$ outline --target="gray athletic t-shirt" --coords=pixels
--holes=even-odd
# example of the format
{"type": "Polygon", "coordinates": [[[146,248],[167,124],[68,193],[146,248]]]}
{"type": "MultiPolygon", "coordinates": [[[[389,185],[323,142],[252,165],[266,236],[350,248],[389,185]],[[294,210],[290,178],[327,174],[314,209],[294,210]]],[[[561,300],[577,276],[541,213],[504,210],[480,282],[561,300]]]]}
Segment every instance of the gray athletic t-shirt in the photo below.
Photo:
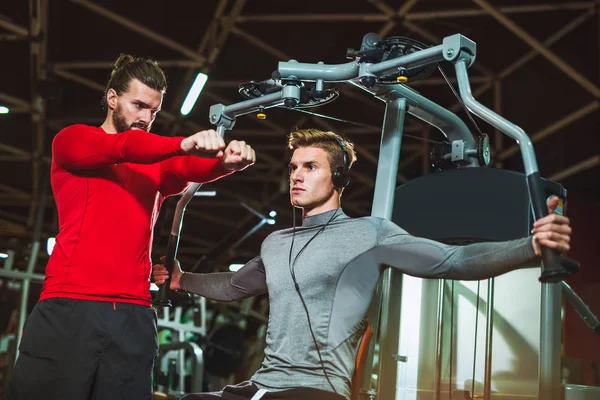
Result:
{"type": "Polygon", "coordinates": [[[306,313],[294,284],[291,273],[292,266],[301,295],[305,302],[314,334],[329,378],[336,392],[349,398],[350,388],[358,342],[366,326],[365,316],[383,267],[391,266],[410,276],[467,280],[485,279],[519,268],[535,257],[530,238],[505,242],[479,243],[466,246],[449,246],[430,240],[412,236],[389,220],[375,217],[349,218],[340,208],[317,215],[304,218],[302,226],[274,232],[264,240],[260,254],[235,273],[184,274],[180,282],[183,289],[215,300],[233,301],[268,292],[270,308],[264,360],[261,367],[250,380],[258,386],[270,390],[284,390],[296,387],[311,387],[332,392],[332,388],[325,378],[319,356],[309,328],[306,313]],[[290,248],[293,243],[290,264],[290,248]]]}

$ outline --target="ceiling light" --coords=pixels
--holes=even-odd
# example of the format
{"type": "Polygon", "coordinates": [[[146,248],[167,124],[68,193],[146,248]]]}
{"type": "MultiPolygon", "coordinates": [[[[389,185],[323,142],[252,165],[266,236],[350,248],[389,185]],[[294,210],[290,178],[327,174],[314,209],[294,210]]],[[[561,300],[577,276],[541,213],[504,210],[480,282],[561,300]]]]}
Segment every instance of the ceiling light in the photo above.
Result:
{"type": "Polygon", "coordinates": [[[188,115],[193,108],[203,88],[207,81],[208,77],[205,73],[199,73],[198,74],[187,95],[180,110],[182,115],[188,115]]]}

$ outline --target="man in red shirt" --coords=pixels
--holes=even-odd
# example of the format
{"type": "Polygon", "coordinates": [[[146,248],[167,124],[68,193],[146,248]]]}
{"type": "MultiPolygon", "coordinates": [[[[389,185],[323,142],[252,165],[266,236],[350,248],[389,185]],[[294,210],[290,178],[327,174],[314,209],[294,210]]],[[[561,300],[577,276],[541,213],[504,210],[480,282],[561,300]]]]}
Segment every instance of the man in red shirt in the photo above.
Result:
{"type": "Polygon", "coordinates": [[[222,137],[213,130],[203,131],[188,137],[162,137],[148,132],[161,106],[166,84],[164,73],[155,61],[123,55],[116,60],[103,101],[107,108],[107,116],[101,127],[74,125],[61,130],[54,139],[52,149],[51,183],[59,217],[59,231],[54,249],[46,268],[46,276],[39,302],[28,319],[20,346],[20,355],[14,370],[9,399],[42,399],[80,400],[95,399],[150,400],[152,368],[158,349],[155,312],[151,307],[150,286],[152,232],[164,198],[182,192],[190,182],[211,182],[255,163],[255,151],[243,141],[232,141],[226,146],[222,137]]]}

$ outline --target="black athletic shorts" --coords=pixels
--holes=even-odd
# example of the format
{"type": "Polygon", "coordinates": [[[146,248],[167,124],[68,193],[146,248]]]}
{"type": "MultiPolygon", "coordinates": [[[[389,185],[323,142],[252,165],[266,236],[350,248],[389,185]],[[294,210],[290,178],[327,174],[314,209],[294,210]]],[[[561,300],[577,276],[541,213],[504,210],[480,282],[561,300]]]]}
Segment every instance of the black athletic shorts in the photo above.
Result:
{"type": "Polygon", "coordinates": [[[36,305],[27,320],[19,349],[20,353],[13,373],[8,400],[150,400],[152,396],[152,371],[158,349],[156,312],[151,307],[122,303],[74,300],[61,298],[44,300],[36,305]]]}

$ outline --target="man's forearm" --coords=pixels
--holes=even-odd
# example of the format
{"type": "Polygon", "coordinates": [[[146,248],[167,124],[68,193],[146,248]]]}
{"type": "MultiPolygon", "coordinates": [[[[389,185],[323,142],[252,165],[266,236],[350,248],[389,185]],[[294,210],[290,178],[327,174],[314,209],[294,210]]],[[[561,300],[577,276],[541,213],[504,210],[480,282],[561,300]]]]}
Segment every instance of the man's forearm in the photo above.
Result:
{"type": "Polygon", "coordinates": [[[227,302],[236,301],[262,294],[267,292],[264,268],[259,255],[248,262],[246,265],[236,272],[212,273],[203,274],[185,273],[180,278],[180,285],[181,289],[194,293],[213,300],[227,302]]]}
{"type": "Polygon", "coordinates": [[[500,275],[525,266],[533,266],[539,263],[532,248],[531,237],[510,241],[477,243],[465,246],[451,246],[427,239],[415,237],[408,235],[399,235],[394,238],[395,243],[379,246],[361,256],[365,261],[388,265],[396,268],[409,275],[426,278],[439,278],[463,280],[480,280],[500,275]]]}
{"type": "Polygon", "coordinates": [[[221,159],[216,159],[185,156],[177,156],[161,162],[161,183],[172,177],[189,182],[206,183],[213,181],[227,175],[231,174],[236,171],[226,170],[224,167],[221,159]]]}
{"type": "Polygon", "coordinates": [[[532,237],[504,242],[490,242],[473,244],[456,248],[454,252],[448,260],[450,268],[445,277],[449,279],[468,280],[474,280],[487,279],[493,277],[524,267],[532,267],[540,264],[540,260],[535,255],[531,242],[532,237]]]}
{"type": "Polygon", "coordinates": [[[231,283],[231,279],[234,274],[233,272],[227,272],[223,273],[209,273],[205,274],[185,273],[180,277],[180,287],[184,290],[207,298],[213,300],[225,302],[230,302],[240,300],[249,297],[234,287],[231,283]]]}

